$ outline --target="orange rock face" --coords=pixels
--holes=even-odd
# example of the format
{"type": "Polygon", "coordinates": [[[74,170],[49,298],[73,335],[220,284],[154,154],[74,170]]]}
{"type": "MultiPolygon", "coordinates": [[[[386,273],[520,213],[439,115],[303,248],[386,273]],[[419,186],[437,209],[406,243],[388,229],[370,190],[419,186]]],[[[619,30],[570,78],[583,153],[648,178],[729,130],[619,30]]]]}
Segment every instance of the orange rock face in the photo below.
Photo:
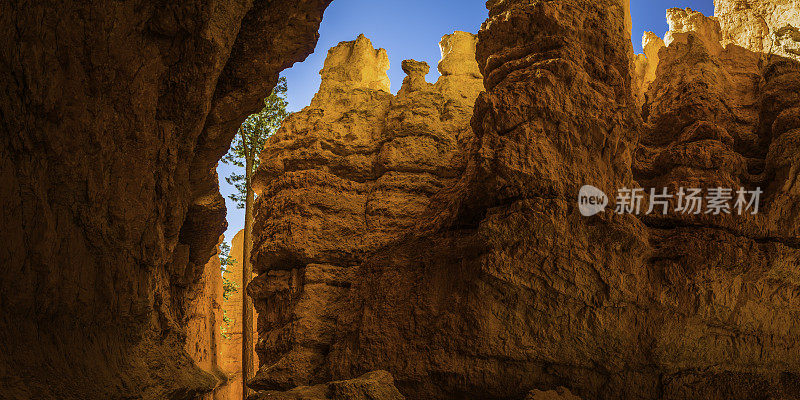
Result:
{"type": "Polygon", "coordinates": [[[391,374],[385,371],[374,371],[353,379],[337,381],[311,386],[303,386],[287,391],[267,391],[259,392],[255,400],[401,400],[405,399],[395,386],[391,374]]]}
{"type": "Polygon", "coordinates": [[[263,152],[254,259],[260,275],[248,289],[258,304],[261,366],[255,387],[280,390],[354,377],[371,370],[390,371],[400,392],[410,398],[439,399],[483,398],[692,399],[800,398],[800,325],[799,142],[800,67],[791,54],[793,36],[782,21],[768,22],[766,30],[779,34],[780,52],[770,52],[736,35],[742,25],[730,21],[769,20],[768,9],[791,15],[797,2],[718,1],[719,20],[688,10],[669,10],[670,32],[664,45],[653,37],[644,64],[632,61],[626,0],[579,1],[495,0],[487,2],[489,17],[477,37],[476,56],[485,91],[475,101],[471,135],[458,136],[465,114],[446,111],[451,98],[422,81],[427,66],[412,61],[403,64],[408,76],[397,97],[363,83],[384,68],[382,54],[359,40],[341,44],[331,54],[350,54],[366,63],[351,62],[353,73],[336,74],[313,106],[293,116],[263,152]],[[716,188],[764,189],[758,215],[616,214],[614,194],[621,188],[716,188]],[[610,209],[589,218],[580,215],[575,197],[587,183],[611,195],[610,209]],[[345,81],[341,76],[370,76],[367,80],[345,81]]]}
{"type": "Polygon", "coordinates": [[[256,110],[277,80],[279,71],[302,59],[314,49],[319,21],[329,0],[244,1],[240,2],[192,0],[184,2],[86,2],[82,1],[1,2],[0,7],[0,72],[3,78],[0,84],[0,237],[4,249],[0,254],[3,276],[0,286],[0,397],[12,399],[191,399],[214,388],[215,378],[196,366],[185,350],[190,302],[225,224],[225,205],[219,193],[215,167],[245,116],[256,110]]]}
{"type": "Polygon", "coordinates": [[[442,39],[441,79],[434,85],[424,80],[429,65],[411,60],[402,63],[407,76],[397,96],[388,93],[388,59],[384,49],[375,50],[364,36],[331,49],[323,69],[320,90],[309,107],[291,116],[263,150],[257,184],[259,195],[255,228],[254,265],[260,274],[247,290],[255,300],[258,317],[260,369],[252,386],[262,389],[283,389],[330,380],[354,378],[370,370],[356,371],[342,375],[330,357],[343,326],[355,323],[357,309],[348,300],[359,277],[359,266],[364,257],[408,232],[427,208],[430,197],[458,179],[465,162],[465,150],[474,138],[468,124],[475,98],[482,89],[481,76],[474,58],[476,38],[471,33],[457,32],[442,39]]]}
{"type": "Polygon", "coordinates": [[[186,350],[189,356],[204,371],[214,376],[217,381],[216,388],[213,393],[206,393],[201,400],[225,400],[234,398],[221,395],[222,388],[228,381],[228,377],[223,369],[224,361],[221,356],[223,349],[221,345],[223,339],[222,335],[223,315],[222,309],[223,299],[223,291],[221,269],[219,254],[215,254],[205,266],[200,280],[197,284],[197,289],[193,290],[187,300],[186,350]]]}
{"type": "MultiPolygon", "coordinates": [[[[441,78],[434,84],[424,81],[429,65],[408,59],[402,66],[407,75],[397,96],[388,92],[387,55],[362,36],[333,48],[323,69],[320,90],[309,107],[291,116],[262,153],[252,259],[259,276],[245,289],[255,300],[258,313],[258,399],[550,399],[800,399],[800,44],[798,0],[716,0],[713,19],[691,10],[669,10],[670,31],[663,41],[648,35],[645,58],[631,59],[629,0],[488,0],[489,17],[477,36],[459,32],[442,38],[441,78]],[[714,188],[762,190],[759,214],[616,214],[614,193],[620,188],[714,188]],[[591,217],[581,216],[575,195],[587,183],[612,196],[607,210],[591,217]]],[[[208,399],[219,382],[215,365],[228,366],[239,345],[217,343],[219,266],[212,261],[226,213],[214,169],[244,116],[252,112],[276,81],[278,72],[311,51],[326,0],[219,2],[0,2],[0,94],[0,232],[3,278],[0,282],[0,399],[208,399]]]]}
{"type": "Polygon", "coordinates": [[[763,54],[773,54],[797,59],[800,55],[800,6],[796,0],[778,0],[774,1],[762,0],[714,0],[715,16],[719,21],[722,28],[723,44],[734,44],[755,52],[763,54]]]}

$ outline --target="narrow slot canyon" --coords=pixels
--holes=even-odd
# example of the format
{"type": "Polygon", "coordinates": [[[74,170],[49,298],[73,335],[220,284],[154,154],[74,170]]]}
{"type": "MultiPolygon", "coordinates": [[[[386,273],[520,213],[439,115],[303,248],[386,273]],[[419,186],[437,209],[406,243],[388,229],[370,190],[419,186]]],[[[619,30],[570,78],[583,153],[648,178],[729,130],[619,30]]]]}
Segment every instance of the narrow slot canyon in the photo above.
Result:
{"type": "Polygon", "coordinates": [[[800,62],[800,0],[674,0],[679,9],[644,0],[491,0],[477,4],[444,1],[427,4],[352,0],[11,1],[0,4],[2,90],[0,156],[0,265],[0,399],[281,400],[663,400],[800,399],[800,62]],[[423,50],[438,47],[437,61],[423,50]],[[647,18],[656,14],[667,32],[647,18]]]}

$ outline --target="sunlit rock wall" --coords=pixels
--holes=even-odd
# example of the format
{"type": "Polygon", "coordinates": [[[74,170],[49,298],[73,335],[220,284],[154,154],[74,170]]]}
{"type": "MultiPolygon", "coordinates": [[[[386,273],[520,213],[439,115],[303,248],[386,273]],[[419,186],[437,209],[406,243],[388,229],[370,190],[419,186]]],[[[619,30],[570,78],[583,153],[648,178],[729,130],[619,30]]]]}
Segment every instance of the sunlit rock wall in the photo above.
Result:
{"type": "Polygon", "coordinates": [[[800,58],[800,2],[796,0],[715,0],[715,17],[719,20],[722,30],[723,44],[735,44],[755,52],[763,54],[775,54],[796,59],[800,58]]]}
{"type": "Polygon", "coordinates": [[[664,41],[652,32],[644,32],[642,39],[642,43],[643,53],[635,55],[634,62],[634,94],[637,100],[637,104],[641,106],[646,100],[644,98],[651,83],[655,80],[657,68],[659,64],[659,52],[665,45],[664,41]]]}
{"type": "Polygon", "coordinates": [[[253,260],[259,275],[247,290],[255,299],[258,316],[260,370],[252,386],[262,389],[284,389],[336,379],[354,378],[367,371],[343,375],[329,354],[345,327],[359,322],[358,304],[348,303],[364,257],[408,232],[427,208],[430,197],[458,179],[465,166],[465,152],[474,139],[469,124],[475,98],[482,89],[481,76],[474,58],[476,38],[471,33],[457,32],[441,39],[443,59],[438,67],[442,75],[435,85],[424,81],[430,66],[410,59],[401,64],[407,75],[396,97],[389,92],[387,51],[375,48],[363,35],[351,42],[344,42],[330,50],[322,72],[320,89],[309,107],[291,116],[263,150],[256,184],[258,193],[253,260]]]}
{"type": "Polygon", "coordinates": [[[406,238],[374,254],[362,266],[358,297],[362,300],[362,316],[333,351],[343,366],[341,371],[386,365],[403,393],[412,398],[523,398],[534,389],[549,390],[568,382],[571,392],[586,398],[643,398],[654,387],[643,356],[636,353],[643,328],[636,325],[649,317],[630,304],[649,281],[639,273],[647,245],[644,237],[645,226],[633,217],[604,214],[587,223],[574,206],[579,187],[589,183],[608,192],[634,183],[631,167],[639,125],[631,87],[631,47],[626,19],[626,3],[621,1],[489,1],[489,17],[478,34],[477,57],[487,91],[479,96],[471,124],[477,140],[461,180],[437,196],[432,210],[406,238]]]}

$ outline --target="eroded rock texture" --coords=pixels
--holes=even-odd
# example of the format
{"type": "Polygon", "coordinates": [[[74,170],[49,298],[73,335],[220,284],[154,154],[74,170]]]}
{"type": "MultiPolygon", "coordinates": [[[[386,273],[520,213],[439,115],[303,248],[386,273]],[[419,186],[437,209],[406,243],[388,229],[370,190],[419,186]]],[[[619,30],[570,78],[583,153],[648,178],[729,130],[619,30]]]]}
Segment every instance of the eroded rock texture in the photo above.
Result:
{"type": "Polygon", "coordinates": [[[231,398],[224,393],[224,387],[229,386],[229,377],[223,369],[221,353],[222,336],[223,314],[222,310],[223,296],[223,289],[221,271],[221,265],[218,250],[205,265],[196,289],[189,292],[186,299],[187,304],[186,317],[187,322],[186,333],[186,350],[190,358],[204,371],[214,376],[218,383],[213,392],[206,393],[203,397],[197,397],[203,400],[227,400],[231,398]]]}
{"type": "Polygon", "coordinates": [[[198,281],[224,227],[225,205],[218,192],[215,166],[245,115],[253,111],[275,83],[278,73],[313,50],[322,13],[329,0],[244,1],[134,2],[11,1],[0,4],[0,53],[2,134],[0,138],[0,237],[4,244],[0,259],[3,270],[0,298],[0,397],[15,399],[193,398],[217,384],[213,376],[198,369],[184,350],[187,319],[187,297],[199,290],[198,281]]]}
{"type": "Polygon", "coordinates": [[[347,380],[337,381],[311,386],[302,386],[284,392],[276,391],[263,391],[248,398],[252,400],[401,400],[405,399],[395,386],[391,374],[385,371],[373,371],[357,378],[347,380]]]}
{"type": "Polygon", "coordinates": [[[652,32],[644,32],[642,41],[643,54],[637,54],[634,58],[634,94],[637,100],[637,104],[642,105],[645,101],[645,96],[652,82],[655,80],[657,68],[659,64],[659,52],[665,45],[664,41],[652,32]]]}
{"type": "Polygon", "coordinates": [[[774,54],[790,57],[800,57],[800,3],[796,0],[714,0],[715,16],[722,26],[723,44],[735,44],[752,51],[764,54],[774,54]]]}
{"type": "Polygon", "coordinates": [[[329,355],[337,344],[343,328],[358,323],[357,304],[349,304],[354,283],[359,277],[359,267],[365,257],[411,230],[428,205],[430,197],[447,185],[454,184],[465,165],[465,150],[474,138],[468,124],[475,98],[482,89],[481,76],[474,58],[476,38],[473,34],[457,32],[442,39],[441,77],[435,85],[424,81],[430,67],[424,63],[407,59],[402,66],[407,75],[397,96],[389,94],[388,59],[384,49],[376,50],[364,36],[331,49],[323,69],[320,90],[309,107],[292,115],[265,148],[257,180],[259,195],[257,207],[253,261],[260,275],[248,288],[258,311],[259,342],[257,348],[262,366],[251,386],[261,389],[289,389],[296,386],[354,377],[370,370],[341,374],[341,361],[329,355]]]}
{"type": "Polygon", "coordinates": [[[653,251],[649,264],[666,278],[663,300],[686,315],[685,320],[661,334],[665,343],[658,355],[674,373],[661,377],[665,398],[698,397],[702,392],[713,398],[800,398],[798,351],[798,274],[800,267],[797,171],[800,143],[790,138],[797,135],[797,90],[800,84],[800,65],[781,48],[768,49],[753,45],[752,28],[744,28],[755,15],[761,21],[772,16],[763,13],[778,2],[746,2],[749,6],[716,2],[719,21],[694,13],[693,19],[706,29],[688,28],[672,35],[676,39],[659,52],[658,76],[650,88],[644,108],[645,124],[635,166],[636,178],[643,187],[719,187],[764,189],[760,214],[718,216],[673,214],[646,219],[653,251]]]}
{"type": "Polygon", "coordinates": [[[391,372],[400,391],[410,398],[521,399],[540,396],[595,399],[711,399],[800,398],[800,275],[799,123],[800,70],[785,41],[779,51],[750,46],[749,18],[768,20],[768,32],[784,32],[784,22],[766,14],[778,9],[788,17],[798,10],[795,2],[717,1],[719,20],[688,10],[670,9],[666,44],[651,36],[646,60],[632,61],[626,0],[488,1],[489,17],[478,35],[476,54],[485,89],[474,105],[472,142],[432,159],[414,156],[439,125],[423,91],[424,64],[404,63],[408,76],[397,98],[363,82],[380,82],[375,73],[385,67],[381,53],[359,41],[343,44],[331,52],[361,60],[350,90],[331,82],[336,91],[292,118],[264,152],[254,261],[261,274],[249,289],[258,303],[262,366],[254,385],[273,390],[354,377],[380,368],[391,372]],[[609,211],[587,219],[577,212],[576,193],[587,183],[613,195],[621,188],[738,187],[763,190],[759,215],[619,215],[609,211]],[[408,144],[390,164],[384,154],[405,136],[408,144]]]}
{"type": "Polygon", "coordinates": [[[579,397],[575,396],[567,389],[562,387],[559,387],[553,390],[544,391],[538,390],[533,390],[526,396],[524,400],[581,400],[579,397]]]}
{"type": "Polygon", "coordinates": [[[622,1],[509,1],[489,3],[489,17],[478,36],[477,56],[487,91],[477,99],[472,125],[478,141],[462,180],[452,189],[438,197],[432,214],[437,217],[414,235],[374,255],[361,270],[365,283],[359,286],[363,321],[352,329],[338,352],[350,368],[391,364],[399,388],[411,397],[460,398],[524,398],[530,390],[554,388],[567,382],[576,393],[588,397],[645,397],[652,388],[640,339],[647,316],[632,304],[649,279],[641,274],[645,227],[633,217],[605,214],[588,222],[576,212],[575,197],[579,187],[588,182],[606,191],[634,184],[630,167],[638,125],[631,88],[630,44],[622,1]]]}

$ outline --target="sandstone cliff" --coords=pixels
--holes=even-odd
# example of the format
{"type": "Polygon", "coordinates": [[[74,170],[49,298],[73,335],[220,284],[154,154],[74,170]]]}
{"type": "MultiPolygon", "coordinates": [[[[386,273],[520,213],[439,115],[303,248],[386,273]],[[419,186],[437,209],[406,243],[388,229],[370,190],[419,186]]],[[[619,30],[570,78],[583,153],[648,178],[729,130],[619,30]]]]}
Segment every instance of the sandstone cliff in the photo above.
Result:
{"type": "Polygon", "coordinates": [[[670,31],[663,46],[653,34],[644,63],[632,61],[626,0],[579,1],[494,0],[487,2],[489,17],[478,35],[476,55],[485,90],[475,102],[471,137],[435,157],[416,157],[418,150],[439,149],[419,140],[438,132],[446,107],[429,107],[420,63],[403,63],[408,76],[396,98],[384,91],[384,56],[361,39],[335,47],[323,72],[323,91],[312,106],[292,117],[263,152],[254,259],[260,275],[248,290],[258,303],[262,366],[253,386],[269,390],[350,378],[371,370],[389,370],[401,392],[410,398],[510,398],[577,395],[589,399],[704,399],[799,398],[800,264],[798,152],[800,74],[787,21],[766,14],[794,15],[797,2],[717,1],[718,20],[689,10],[669,10],[670,31]],[[608,211],[589,218],[579,215],[574,197],[585,183],[611,194],[622,188],[730,187],[765,190],[759,215],[621,215],[608,211]],[[765,49],[763,37],[751,41],[751,21],[761,21],[780,38],[780,51],[765,49]],[[407,136],[409,144],[386,162],[386,147],[407,136]],[[339,60],[354,58],[354,71],[340,74],[339,60]],[[382,187],[389,176],[403,180],[403,186],[382,187]],[[421,191],[420,182],[437,183],[421,191]]]}
{"type": "Polygon", "coordinates": [[[186,2],[150,1],[137,2],[13,1],[0,3],[0,53],[2,134],[0,140],[0,239],[4,244],[0,260],[3,270],[0,301],[0,397],[13,399],[192,398],[214,387],[214,377],[196,367],[185,351],[188,301],[224,227],[225,206],[218,192],[215,167],[243,118],[255,109],[277,80],[277,73],[314,50],[321,14],[330,0],[230,1],[195,0],[186,2]]]}
{"type": "Polygon", "coordinates": [[[735,44],[763,55],[773,54],[796,58],[800,57],[800,3],[796,0],[741,0],[737,1],[727,0],[714,0],[716,20],[718,19],[722,29],[722,45],[735,44]]]}
{"type": "Polygon", "coordinates": [[[233,398],[222,392],[229,382],[228,376],[223,369],[222,348],[222,336],[223,314],[222,310],[223,296],[223,290],[219,249],[205,265],[200,280],[196,283],[196,287],[188,293],[186,301],[187,305],[186,350],[190,358],[204,371],[214,376],[216,380],[215,390],[197,399],[208,400],[228,400],[233,398]]]}
{"type": "Polygon", "coordinates": [[[251,386],[261,389],[289,389],[295,386],[355,377],[370,370],[342,372],[340,362],[331,355],[345,326],[355,325],[360,317],[351,298],[363,258],[408,232],[427,208],[430,197],[448,185],[454,184],[464,167],[466,150],[474,139],[469,124],[474,100],[483,87],[474,57],[476,38],[471,33],[457,32],[441,39],[442,59],[438,67],[442,75],[435,85],[425,81],[428,64],[407,59],[402,66],[407,75],[396,97],[389,93],[388,58],[384,49],[375,50],[370,41],[361,35],[356,41],[342,43],[330,50],[323,69],[320,90],[309,107],[292,115],[264,149],[257,178],[258,193],[253,259],[259,275],[249,288],[258,312],[259,342],[257,348],[262,366],[251,386]]]}
{"type": "MultiPolygon", "coordinates": [[[[262,153],[253,257],[259,275],[246,291],[257,300],[260,370],[253,382],[261,398],[378,399],[546,398],[627,399],[800,399],[800,94],[798,0],[717,0],[714,19],[690,10],[670,9],[665,41],[648,34],[645,58],[631,59],[628,0],[489,0],[489,17],[477,36],[460,32],[443,38],[439,82],[426,83],[427,64],[409,60],[402,64],[407,76],[397,96],[388,92],[387,55],[362,37],[332,49],[322,71],[323,83],[311,106],[291,117],[262,153]],[[764,189],[758,215],[618,215],[608,211],[589,218],[579,215],[574,196],[585,183],[611,194],[620,188],[737,187],[764,189]]],[[[282,69],[311,51],[326,0],[230,2],[8,2],[0,4],[1,73],[0,199],[3,279],[0,285],[0,397],[14,399],[196,399],[218,385],[210,355],[213,306],[202,299],[215,297],[211,258],[223,226],[224,206],[213,171],[242,118],[256,107],[282,69]]]]}

